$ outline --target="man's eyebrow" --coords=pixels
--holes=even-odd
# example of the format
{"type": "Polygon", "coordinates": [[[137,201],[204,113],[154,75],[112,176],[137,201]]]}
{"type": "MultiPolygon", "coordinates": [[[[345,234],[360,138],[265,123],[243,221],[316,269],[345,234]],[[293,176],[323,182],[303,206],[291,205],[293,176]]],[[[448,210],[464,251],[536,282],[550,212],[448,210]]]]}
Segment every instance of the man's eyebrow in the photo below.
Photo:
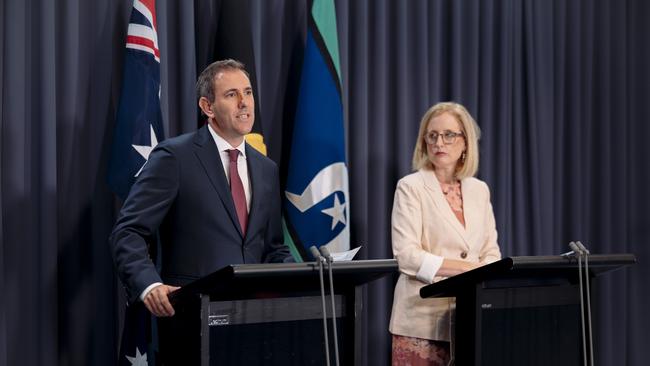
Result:
{"type": "MultiPolygon", "coordinates": [[[[230,92],[237,92],[238,89],[235,87],[228,89],[223,92],[223,94],[226,94],[230,92]]],[[[247,91],[252,90],[252,86],[247,86],[249,87],[246,87],[242,90],[247,91]]]]}

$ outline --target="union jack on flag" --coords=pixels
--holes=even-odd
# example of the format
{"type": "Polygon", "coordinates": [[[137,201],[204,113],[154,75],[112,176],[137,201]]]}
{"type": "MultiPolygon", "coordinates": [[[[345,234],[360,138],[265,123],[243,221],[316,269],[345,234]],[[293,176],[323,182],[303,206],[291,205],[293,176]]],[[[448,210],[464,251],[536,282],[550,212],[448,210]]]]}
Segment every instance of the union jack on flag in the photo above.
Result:
{"type": "Polygon", "coordinates": [[[155,8],[155,0],[135,0],[128,29],[126,43],[126,48],[144,51],[152,54],[157,62],[160,63],[160,54],[158,46],[157,30],[155,8]]]}
{"type": "Polygon", "coordinates": [[[122,200],[126,199],[131,186],[154,148],[164,137],[160,104],[160,54],[158,43],[155,7],[155,0],[134,0],[126,41],[122,90],[118,107],[108,172],[108,182],[110,187],[122,200]]]}

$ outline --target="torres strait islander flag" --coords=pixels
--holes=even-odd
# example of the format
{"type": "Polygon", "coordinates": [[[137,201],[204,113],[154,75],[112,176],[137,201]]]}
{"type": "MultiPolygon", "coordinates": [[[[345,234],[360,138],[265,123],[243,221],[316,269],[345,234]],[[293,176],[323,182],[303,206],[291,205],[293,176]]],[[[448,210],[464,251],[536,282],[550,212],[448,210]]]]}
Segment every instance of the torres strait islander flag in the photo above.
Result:
{"type": "Polygon", "coordinates": [[[333,0],[314,0],[309,17],[305,52],[289,161],[284,206],[285,241],[290,247],[297,260],[310,258],[308,247],[326,245],[331,252],[349,250],[349,212],[348,173],[346,162],[341,83],[335,7],[333,0]]]}

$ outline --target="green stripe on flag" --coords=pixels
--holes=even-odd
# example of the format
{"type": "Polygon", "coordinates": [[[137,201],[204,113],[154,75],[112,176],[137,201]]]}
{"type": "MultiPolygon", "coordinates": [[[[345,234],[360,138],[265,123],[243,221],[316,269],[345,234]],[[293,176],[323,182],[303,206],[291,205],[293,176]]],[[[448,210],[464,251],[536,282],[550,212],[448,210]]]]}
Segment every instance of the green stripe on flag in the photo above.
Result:
{"type": "Polygon", "coordinates": [[[283,216],[282,221],[282,226],[284,238],[284,242],[287,247],[289,247],[290,252],[294,259],[294,261],[299,263],[304,261],[303,260],[290,234],[286,225],[285,219],[283,216]]]}
{"type": "Polygon", "coordinates": [[[335,67],[338,77],[338,81],[342,80],[341,76],[339,56],[339,49],[337,31],[335,6],[333,0],[314,0],[312,8],[312,16],[321,35],[324,41],[331,59],[335,67]]]}

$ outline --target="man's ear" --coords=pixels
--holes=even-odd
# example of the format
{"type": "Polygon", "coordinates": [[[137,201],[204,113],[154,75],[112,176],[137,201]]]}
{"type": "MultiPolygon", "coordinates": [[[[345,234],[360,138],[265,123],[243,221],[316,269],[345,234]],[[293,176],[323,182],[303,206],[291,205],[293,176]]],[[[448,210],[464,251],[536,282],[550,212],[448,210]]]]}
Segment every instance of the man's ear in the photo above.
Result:
{"type": "Polygon", "coordinates": [[[211,104],[207,98],[205,97],[201,97],[198,103],[199,107],[203,113],[205,115],[209,118],[214,118],[214,114],[211,110],[211,104]]]}

